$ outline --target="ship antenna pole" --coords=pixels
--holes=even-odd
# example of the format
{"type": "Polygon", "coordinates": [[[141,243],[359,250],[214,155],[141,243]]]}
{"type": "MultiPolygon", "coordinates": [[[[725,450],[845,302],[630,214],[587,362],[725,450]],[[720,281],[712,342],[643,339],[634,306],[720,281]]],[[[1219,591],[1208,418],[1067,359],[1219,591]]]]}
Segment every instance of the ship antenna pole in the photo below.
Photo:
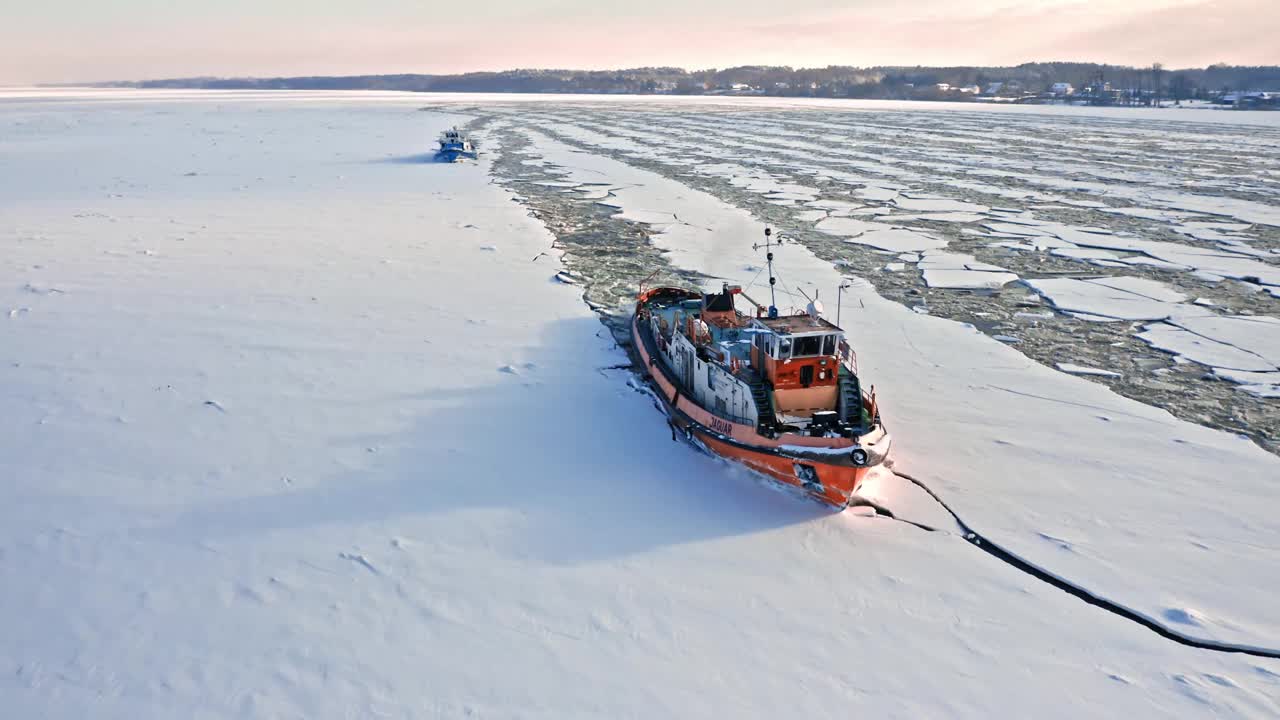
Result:
{"type": "Polygon", "coordinates": [[[769,280],[771,295],[771,304],[769,310],[770,317],[777,317],[775,286],[777,281],[774,274],[773,265],[774,254],[773,254],[770,242],[772,233],[771,228],[765,228],[766,244],[766,255],[769,274],[769,280]]]}
{"type": "MultiPolygon", "coordinates": [[[[776,318],[778,315],[776,304],[776,294],[775,287],[777,281],[773,271],[773,263],[774,255],[772,250],[771,241],[772,232],[771,228],[766,227],[764,232],[766,239],[764,246],[766,250],[766,256],[769,275],[770,294],[771,302],[768,311],[769,318],[776,318]]],[[[757,244],[754,249],[759,249],[761,245],[757,244]]]]}
{"type": "Polygon", "coordinates": [[[840,322],[842,307],[842,292],[852,287],[851,282],[846,278],[842,278],[842,281],[838,287],[837,294],[837,320],[836,324],[838,327],[842,327],[840,322]]]}

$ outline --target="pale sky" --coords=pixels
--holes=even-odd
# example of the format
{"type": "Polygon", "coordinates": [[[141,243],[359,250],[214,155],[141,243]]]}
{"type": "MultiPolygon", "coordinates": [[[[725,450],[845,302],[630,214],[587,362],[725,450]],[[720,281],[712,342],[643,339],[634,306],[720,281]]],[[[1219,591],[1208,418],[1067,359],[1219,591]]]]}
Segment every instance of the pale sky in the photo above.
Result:
{"type": "Polygon", "coordinates": [[[1212,64],[1280,64],[1280,0],[629,0],[457,0],[0,0],[0,85],[198,76],[259,76],[397,73],[445,73],[527,67],[596,69],[669,64],[694,69],[749,64],[805,65],[997,65],[1039,60],[1071,60],[1182,67],[1212,64]]]}

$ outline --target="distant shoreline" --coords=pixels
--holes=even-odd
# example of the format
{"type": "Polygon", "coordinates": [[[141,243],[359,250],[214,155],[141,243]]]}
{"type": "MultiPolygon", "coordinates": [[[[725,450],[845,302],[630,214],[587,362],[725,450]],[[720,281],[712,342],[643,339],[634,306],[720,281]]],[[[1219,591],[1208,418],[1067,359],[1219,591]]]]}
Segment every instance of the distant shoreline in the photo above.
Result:
{"type": "Polygon", "coordinates": [[[818,100],[830,102],[916,102],[972,105],[976,107],[1086,107],[1146,110],[1186,110],[1236,112],[1266,112],[1280,109],[1276,107],[1235,107],[1206,100],[1175,101],[1163,98],[1158,104],[1100,104],[1068,98],[1033,98],[1010,100],[983,97],[965,98],[907,98],[875,97],[865,98],[715,93],[682,94],[668,93],[612,93],[581,91],[543,92],[488,90],[402,90],[379,88],[284,88],[179,86],[145,87],[112,83],[108,84],[47,84],[28,86],[0,87],[0,93],[7,91],[139,90],[146,91],[189,90],[201,92],[234,92],[241,91],[267,93],[312,92],[380,93],[385,92],[430,95],[504,95],[530,97],[546,97],[570,95],[586,98],[652,98],[659,99],[698,98],[742,101],[761,100],[818,100]]]}
{"type": "MultiPolygon", "coordinates": [[[[1142,68],[1091,63],[1054,62],[1002,67],[835,67],[799,69],[783,66],[743,66],[725,69],[689,71],[670,67],[647,67],[605,71],[532,69],[440,75],[406,74],[254,78],[194,77],[153,80],[80,83],[82,87],[152,89],[277,90],[366,90],[463,93],[607,95],[693,95],[700,96],[910,100],[1030,104],[1067,103],[1107,106],[1155,107],[1178,102],[1197,101],[1257,109],[1280,109],[1280,66],[1225,66],[1168,70],[1157,64],[1142,68]]],[[[62,84],[40,87],[68,87],[62,84]]]]}

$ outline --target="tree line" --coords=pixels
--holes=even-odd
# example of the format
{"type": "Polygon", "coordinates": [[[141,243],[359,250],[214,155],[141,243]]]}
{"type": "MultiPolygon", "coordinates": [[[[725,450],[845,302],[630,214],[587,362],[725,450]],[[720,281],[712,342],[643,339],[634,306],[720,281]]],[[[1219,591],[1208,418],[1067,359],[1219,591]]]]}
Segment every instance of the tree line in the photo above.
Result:
{"type": "Polygon", "coordinates": [[[257,78],[225,78],[207,77],[104,83],[98,85],[151,88],[270,89],[348,90],[352,89],[432,92],[694,94],[734,92],[766,95],[871,98],[920,98],[938,94],[938,87],[991,89],[996,83],[1016,87],[1026,94],[1045,93],[1054,83],[1068,83],[1078,89],[1107,86],[1116,90],[1154,92],[1167,99],[1207,98],[1234,91],[1280,91],[1280,66],[1244,66],[1214,65],[1204,68],[1168,70],[1158,64],[1142,67],[1066,62],[1044,62],[1005,67],[857,67],[793,68],[785,66],[744,66],[690,71],[672,67],[648,67],[601,71],[532,69],[440,75],[420,74],[257,78]]]}

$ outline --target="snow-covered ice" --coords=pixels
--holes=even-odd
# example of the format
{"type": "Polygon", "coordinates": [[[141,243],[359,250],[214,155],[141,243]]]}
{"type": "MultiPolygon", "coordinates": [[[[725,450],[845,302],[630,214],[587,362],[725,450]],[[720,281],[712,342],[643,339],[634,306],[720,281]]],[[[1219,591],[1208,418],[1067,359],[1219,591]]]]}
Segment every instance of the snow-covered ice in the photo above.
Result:
{"type": "MultiPolygon", "coordinates": [[[[924,233],[902,228],[891,228],[889,229],[871,229],[854,236],[846,238],[846,241],[892,252],[915,252],[946,247],[947,241],[924,233]]],[[[833,218],[826,222],[842,218],[833,218]]]]}
{"type": "Polygon", "coordinates": [[[1178,309],[1185,296],[1170,290],[1159,282],[1142,278],[1131,277],[1127,278],[1091,278],[1087,279],[1059,278],[1027,279],[1025,283],[1048,299],[1054,306],[1062,310],[1124,320],[1163,320],[1178,309]]]}
{"type": "Polygon", "coordinates": [[[842,236],[855,237],[874,230],[885,230],[891,228],[883,223],[846,217],[828,217],[820,220],[815,227],[819,231],[829,234],[842,236]]]}
{"type": "MultiPolygon", "coordinates": [[[[483,111],[484,97],[435,98],[459,113],[420,112],[423,94],[91,93],[88,100],[23,93],[0,105],[0,309],[0,459],[0,706],[15,717],[844,717],[858,711],[894,717],[1275,716],[1280,710],[1280,661],[1185,648],[1018,572],[945,531],[932,533],[882,518],[831,514],[673,441],[657,410],[612,367],[625,361],[574,285],[548,281],[563,269],[549,232],[490,177],[490,159],[455,167],[417,161],[435,129],[483,111]]],[[[910,311],[857,280],[844,296],[844,318],[897,440],[896,469],[922,478],[975,527],[1021,556],[1188,635],[1247,645],[1280,646],[1271,569],[1280,534],[1271,509],[1280,460],[1242,439],[1189,423],[1038,363],[963,324],[910,311]]],[[[539,161],[564,168],[564,189],[605,188],[620,218],[646,225],[674,266],[745,284],[758,272],[758,220],[676,180],[530,132],[539,161]]],[[[1093,310],[1115,311],[1117,292],[1178,309],[1163,316],[1267,359],[1275,349],[1233,320],[1210,323],[1182,308],[1207,311],[1156,287],[1094,283],[1079,294],[1093,310]]],[[[836,288],[842,274],[791,242],[778,252],[780,271],[797,288],[836,288]]],[[[937,506],[888,475],[867,489],[902,516],[940,523],[937,506]]],[[[892,187],[864,186],[854,196],[878,203],[912,196],[892,187]]],[[[880,249],[919,253],[918,232],[881,229],[899,239],[880,249]]],[[[756,174],[751,192],[805,192],[756,174]]],[[[580,132],[582,140],[642,150],[644,145],[580,132]]]]}
{"type": "MultiPolygon", "coordinates": [[[[992,343],[954,323],[908,312],[865,291],[851,296],[878,319],[866,325],[852,320],[856,344],[876,348],[871,375],[899,412],[913,406],[928,422],[918,428],[920,451],[912,457],[982,517],[1009,530],[1009,538],[1021,537],[1021,518],[1074,527],[1103,516],[1110,527],[1144,527],[1148,539],[1135,546],[1127,531],[1091,533],[1092,552],[1059,560],[1104,586],[1111,587],[1154,617],[1162,612],[1150,589],[1200,596],[1204,605],[1235,606],[1200,630],[1219,639],[1255,637],[1243,627],[1274,628],[1263,613],[1267,585],[1243,569],[1261,558],[1234,566],[1179,552],[1176,570],[1155,561],[1168,555],[1175,538],[1194,531],[1172,520],[1183,512],[1178,482],[1191,494],[1222,467],[1234,468],[1230,507],[1216,510],[1231,518],[1221,528],[1240,532],[1240,513],[1256,515],[1245,534],[1260,530],[1270,538],[1277,530],[1256,503],[1269,492],[1263,478],[1280,471],[1280,461],[1240,438],[1175,421],[1163,412],[1118,397],[1097,385],[1062,375],[1019,359],[1016,350],[992,343]],[[1235,578],[1187,587],[1179,582],[1189,562],[1207,577],[1224,573],[1235,578]],[[1093,482],[1112,499],[1104,509],[1091,501],[1093,482]],[[1232,599],[1205,589],[1211,587],[1234,586],[1232,599]],[[1134,454],[1133,447],[1162,447],[1158,455],[1134,454]],[[1081,466],[1112,468],[1107,474],[1082,473],[1081,466]],[[954,460],[980,453],[983,462],[957,464],[954,460]],[[1020,476],[1040,479],[1033,487],[1010,480],[1020,476]],[[1110,478],[1117,473],[1128,480],[1118,487],[1110,478]],[[963,384],[947,381],[953,374],[965,378],[963,384]],[[911,332],[911,326],[930,322],[931,326],[911,332]]],[[[748,284],[752,240],[763,228],[748,216],[665,178],[604,158],[586,157],[544,137],[537,139],[550,159],[587,175],[603,174],[633,188],[620,198],[646,207],[658,203],[674,208],[684,222],[653,236],[677,265],[748,284]]],[[[839,278],[831,267],[793,246],[778,257],[785,276],[835,286],[839,278]]],[[[1141,278],[1088,284],[1097,291],[1172,307],[1179,295],[1141,278]]],[[[1038,557],[1040,546],[1020,543],[1015,551],[1038,557]]],[[[894,426],[899,442],[910,446],[901,425],[894,426]]]]}
{"type": "Polygon", "coordinates": [[[972,255],[932,251],[926,251],[918,265],[922,272],[924,280],[929,287],[959,289],[982,289],[993,290],[998,289],[1011,282],[1018,280],[1018,276],[1000,267],[978,262],[972,255]]]}
{"type": "Polygon", "coordinates": [[[894,205],[905,210],[915,211],[945,213],[984,213],[990,209],[987,207],[968,202],[945,198],[928,196],[910,196],[903,194],[893,199],[894,205]]]}
{"type": "Polygon", "coordinates": [[[1067,373],[1077,375],[1088,375],[1106,377],[1119,377],[1121,374],[1114,371],[1077,365],[1072,363],[1057,363],[1056,367],[1060,370],[1067,373]]]}
{"type": "Polygon", "coordinates": [[[1215,369],[1251,372],[1274,372],[1280,369],[1276,351],[1277,341],[1280,337],[1280,323],[1263,321],[1256,317],[1239,317],[1235,318],[1214,316],[1200,317],[1178,317],[1170,322],[1149,325],[1137,336],[1154,346],[1215,369]]]}

